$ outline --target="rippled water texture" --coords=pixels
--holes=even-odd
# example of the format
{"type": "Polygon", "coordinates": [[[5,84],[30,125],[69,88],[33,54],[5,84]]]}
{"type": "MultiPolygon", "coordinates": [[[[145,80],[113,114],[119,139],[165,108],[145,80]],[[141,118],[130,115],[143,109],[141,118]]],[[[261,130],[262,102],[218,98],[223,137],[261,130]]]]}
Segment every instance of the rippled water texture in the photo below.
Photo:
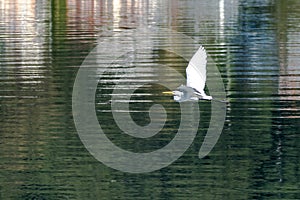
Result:
{"type": "MultiPolygon", "coordinates": [[[[0,199],[300,199],[300,176],[299,172],[300,146],[300,1],[296,0],[214,0],[208,1],[178,0],[154,1],[146,0],[100,0],[96,1],[54,0],[50,1],[18,0],[0,0],[0,184],[0,199]],[[227,113],[224,129],[214,149],[203,159],[198,159],[198,153],[210,122],[211,102],[199,102],[200,122],[195,140],[182,157],[167,167],[150,173],[132,174],[114,170],[96,160],[85,148],[76,131],[72,113],[72,91],[77,72],[85,58],[94,47],[117,33],[128,31],[131,42],[138,38],[134,30],[142,27],[157,27],[171,29],[186,35],[205,47],[221,73],[227,96],[227,113]]],[[[108,138],[121,148],[136,152],[151,152],[168,144],[176,135],[181,119],[180,107],[170,96],[161,94],[167,89],[153,80],[164,77],[174,85],[182,83],[180,79],[160,72],[166,65],[185,76],[185,68],[188,62],[178,55],[164,49],[151,48],[159,42],[169,39],[158,33],[156,38],[141,54],[134,45],[128,46],[128,53],[117,59],[100,78],[95,96],[95,106],[98,119],[108,138]],[[162,104],[168,115],[164,127],[160,133],[147,139],[135,138],[127,135],[115,124],[111,108],[111,100],[116,83],[126,88],[142,83],[146,83],[132,94],[129,105],[131,118],[141,127],[150,123],[148,112],[152,104],[162,104]]],[[[194,44],[185,44],[192,48],[194,44]]]]}

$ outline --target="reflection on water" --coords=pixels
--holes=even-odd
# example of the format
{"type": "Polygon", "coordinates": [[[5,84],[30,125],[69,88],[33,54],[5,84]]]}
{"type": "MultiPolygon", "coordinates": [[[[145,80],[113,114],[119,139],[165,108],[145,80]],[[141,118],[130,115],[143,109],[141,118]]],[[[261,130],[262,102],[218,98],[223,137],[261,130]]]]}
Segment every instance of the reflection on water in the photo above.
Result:
{"type": "MultiPolygon", "coordinates": [[[[115,0],[85,1],[63,0],[43,1],[1,0],[0,5],[0,122],[0,163],[0,199],[109,199],[113,198],[136,199],[238,199],[299,199],[299,140],[300,112],[299,108],[300,92],[300,24],[300,2],[296,0],[271,0],[255,1],[237,0],[227,1],[223,0],[201,1],[183,0],[152,1],[146,0],[115,0]],[[108,168],[94,159],[86,150],[77,135],[74,125],[71,107],[72,89],[77,70],[87,54],[97,43],[98,38],[110,37],[112,32],[119,32],[126,29],[135,29],[141,26],[159,26],[173,29],[192,37],[204,45],[217,64],[224,80],[228,99],[226,124],[219,141],[208,157],[198,160],[197,155],[208,126],[210,113],[209,103],[205,102],[199,103],[201,114],[201,121],[195,142],[181,158],[167,168],[147,174],[134,175],[119,172],[108,168]]],[[[131,102],[132,118],[141,126],[150,122],[146,112],[153,101],[163,104],[168,112],[168,120],[163,132],[148,141],[136,141],[117,135],[119,129],[113,125],[109,105],[100,103],[109,101],[112,86],[109,82],[99,84],[97,94],[97,115],[104,115],[107,122],[105,129],[110,139],[123,148],[139,151],[149,151],[160,147],[170,141],[176,132],[179,120],[178,105],[167,96],[158,95],[165,89],[158,85],[150,84],[137,91],[131,102]]],[[[137,55],[133,52],[129,55],[127,63],[121,63],[128,70],[137,65],[139,78],[156,77],[155,70],[163,64],[170,66],[183,74],[187,63],[178,56],[166,51],[150,51],[144,55],[137,55]]],[[[105,78],[110,81],[116,76],[112,74],[106,74],[105,78]]]]}

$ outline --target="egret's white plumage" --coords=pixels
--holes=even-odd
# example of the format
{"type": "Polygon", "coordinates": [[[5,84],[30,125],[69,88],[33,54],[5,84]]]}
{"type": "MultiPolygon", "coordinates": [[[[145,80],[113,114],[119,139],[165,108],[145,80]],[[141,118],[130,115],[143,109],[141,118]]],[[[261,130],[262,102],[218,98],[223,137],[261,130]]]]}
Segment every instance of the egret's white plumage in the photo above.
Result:
{"type": "MultiPolygon", "coordinates": [[[[204,47],[200,46],[196,53],[194,55],[189,62],[188,66],[186,69],[187,81],[186,86],[182,85],[177,88],[173,91],[170,93],[174,95],[174,100],[180,102],[184,101],[197,100],[203,99],[206,100],[212,100],[212,97],[205,94],[204,90],[206,81],[206,73],[207,55],[205,50],[204,47]]],[[[170,92],[163,92],[167,94],[170,92]]]]}
{"type": "Polygon", "coordinates": [[[204,91],[206,79],[206,72],[207,56],[206,52],[204,48],[201,45],[190,61],[187,68],[186,67],[187,81],[187,86],[192,88],[199,92],[200,96],[204,99],[211,99],[211,97],[206,95],[204,91]]]}

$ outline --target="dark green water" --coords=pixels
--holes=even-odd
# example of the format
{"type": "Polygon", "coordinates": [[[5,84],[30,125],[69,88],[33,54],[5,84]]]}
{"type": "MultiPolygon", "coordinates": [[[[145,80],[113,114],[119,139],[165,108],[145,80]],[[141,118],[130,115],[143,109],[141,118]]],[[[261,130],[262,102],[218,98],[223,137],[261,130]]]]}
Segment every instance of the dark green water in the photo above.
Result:
{"type": "MultiPolygon", "coordinates": [[[[41,1],[1,0],[0,5],[0,159],[0,199],[300,199],[300,135],[300,0],[274,0],[250,1],[242,0],[224,1],[220,0],[205,1],[179,0],[153,1],[116,0],[86,1],[41,1]],[[77,72],[85,57],[104,38],[108,38],[114,33],[136,29],[142,26],[154,26],[172,29],[193,38],[204,46],[218,67],[222,76],[228,101],[225,125],[217,144],[207,157],[199,160],[198,151],[208,128],[211,112],[209,102],[199,102],[201,118],[196,138],[188,150],[176,161],[167,167],[153,172],[141,174],[132,174],[114,170],[97,161],[86,149],[79,138],[74,124],[72,112],[72,91],[77,72]]],[[[102,103],[110,100],[113,86],[111,79],[122,79],[113,73],[106,73],[103,81],[99,83],[95,101],[98,116],[108,137],[116,144],[125,149],[138,152],[146,152],[161,148],[175,136],[180,118],[178,105],[168,96],[160,95],[164,88],[156,84],[148,84],[138,90],[130,103],[131,115],[137,124],[144,125],[149,123],[148,109],[154,103],[161,103],[168,112],[168,120],[161,133],[152,138],[145,140],[126,137],[114,123],[109,104],[102,103]]],[[[120,83],[126,85],[159,76],[155,72],[162,64],[170,66],[184,75],[187,62],[173,53],[162,50],[153,50],[143,55],[138,55],[132,50],[126,62],[116,63],[129,71],[133,65],[139,70],[120,83]]]]}

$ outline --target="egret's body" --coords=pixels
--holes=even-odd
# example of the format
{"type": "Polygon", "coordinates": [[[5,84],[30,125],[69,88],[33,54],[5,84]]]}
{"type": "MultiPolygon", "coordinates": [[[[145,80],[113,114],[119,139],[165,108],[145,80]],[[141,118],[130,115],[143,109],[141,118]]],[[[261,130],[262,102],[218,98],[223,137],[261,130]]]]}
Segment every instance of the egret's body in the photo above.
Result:
{"type": "Polygon", "coordinates": [[[195,89],[191,87],[183,85],[181,85],[173,91],[172,92],[174,96],[174,100],[179,102],[188,101],[203,100],[211,100],[212,98],[212,97],[207,95],[204,93],[202,93],[202,94],[195,89]]]}
{"type": "MultiPolygon", "coordinates": [[[[184,101],[199,100],[203,99],[204,100],[212,100],[212,97],[205,94],[204,90],[205,86],[206,78],[206,73],[207,55],[205,50],[201,45],[200,47],[194,55],[190,61],[187,68],[186,69],[187,80],[186,85],[182,85],[177,88],[173,91],[171,92],[174,96],[174,100],[180,102],[184,101]]],[[[169,92],[164,92],[167,93],[169,92]]]]}

